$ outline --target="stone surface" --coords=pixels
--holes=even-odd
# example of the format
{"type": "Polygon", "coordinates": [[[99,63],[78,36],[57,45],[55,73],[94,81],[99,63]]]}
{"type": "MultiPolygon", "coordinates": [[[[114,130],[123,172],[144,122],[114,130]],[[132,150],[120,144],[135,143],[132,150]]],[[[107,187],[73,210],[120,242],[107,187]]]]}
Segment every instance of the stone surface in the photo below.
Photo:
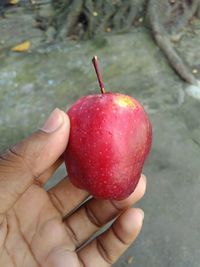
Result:
{"type": "MultiPolygon", "coordinates": [[[[80,96],[97,92],[98,86],[91,63],[91,59],[94,54],[98,55],[107,90],[130,94],[141,101],[150,115],[153,126],[153,145],[152,152],[145,167],[144,173],[148,176],[148,184],[146,196],[138,205],[144,209],[145,213],[144,227],[141,234],[134,245],[126,252],[114,266],[119,267],[125,266],[150,267],[160,266],[165,267],[199,267],[200,223],[200,173],[199,169],[200,155],[200,101],[187,94],[187,85],[182,82],[168,65],[166,59],[155,45],[148,32],[145,28],[138,28],[132,33],[107,37],[102,41],[100,46],[94,41],[82,43],[68,41],[43,48],[33,49],[28,53],[17,54],[9,51],[9,46],[15,43],[15,39],[5,30],[7,24],[0,28],[0,41],[9,39],[8,46],[3,45],[0,56],[0,151],[2,151],[41,126],[44,120],[53,108],[58,107],[65,110],[80,96]]],[[[200,64],[200,42],[200,30],[197,26],[195,35],[188,31],[176,46],[192,67],[199,68],[200,64]]],[[[63,166],[58,171],[52,180],[47,184],[47,188],[53,185],[66,174],[63,166]]]]}

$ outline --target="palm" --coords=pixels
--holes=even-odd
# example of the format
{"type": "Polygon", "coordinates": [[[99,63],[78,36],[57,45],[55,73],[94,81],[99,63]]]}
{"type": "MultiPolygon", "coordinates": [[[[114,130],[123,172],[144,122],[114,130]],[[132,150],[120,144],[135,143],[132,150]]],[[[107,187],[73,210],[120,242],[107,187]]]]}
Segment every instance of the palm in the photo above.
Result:
{"type": "MultiPolygon", "coordinates": [[[[23,195],[18,199],[13,208],[5,213],[2,225],[3,232],[2,233],[3,237],[2,247],[0,247],[1,254],[0,261],[0,266],[13,267],[38,267],[60,266],[66,266],[75,267],[84,266],[83,262],[84,254],[88,253],[88,248],[83,249],[81,257],[76,253],[76,249],[104,224],[115,216],[123,209],[140,198],[144,190],[144,180],[139,184],[137,192],[128,200],[119,202],[119,208],[112,202],[104,200],[90,200],[77,211],[64,220],[62,215],[70,213],[85,197],[87,193],[74,187],[66,178],[58,186],[47,192],[43,188],[36,184],[31,185],[23,195]],[[68,190],[70,199],[66,199],[66,203],[61,203],[62,197],[68,190]],[[99,211],[95,216],[92,211],[99,207],[99,211]],[[100,206],[104,206],[104,214],[100,215],[102,213],[100,206]],[[56,195],[60,191],[60,197],[56,195]]],[[[108,258],[103,248],[97,246],[99,253],[106,265],[101,266],[110,266],[112,259],[108,258]]],[[[85,266],[96,266],[92,264],[85,264],[85,266]]]]}
{"type": "Polygon", "coordinates": [[[0,260],[0,266],[12,267],[21,266],[38,267],[51,266],[53,263],[54,257],[54,253],[59,253],[55,250],[61,248],[62,257],[66,264],[69,263],[69,266],[80,266],[77,256],[75,252],[75,248],[65,224],[63,222],[61,214],[52,202],[47,192],[37,185],[32,185],[16,203],[12,209],[5,215],[4,225],[6,226],[4,230],[5,241],[3,242],[2,253],[2,257],[0,260]]]}

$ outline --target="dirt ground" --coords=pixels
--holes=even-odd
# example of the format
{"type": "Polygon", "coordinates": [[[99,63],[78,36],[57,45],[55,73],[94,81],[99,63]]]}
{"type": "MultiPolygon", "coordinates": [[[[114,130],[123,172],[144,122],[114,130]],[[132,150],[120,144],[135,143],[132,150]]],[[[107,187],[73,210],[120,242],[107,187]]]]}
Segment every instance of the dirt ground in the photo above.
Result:
{"type": "MultiPolygon", "coordinates": [[[[112,35],[86,42],[66,41],[45,47],[42,42],[44,33],[34,27],[34,18],[20,9],[17,14],[9,12],[6,19],[0,19],[0,142],[0,152],[10,146],[39,127],[52,109],[58,107],[65,110],[80,96],[97,92],[98,87],[91,63],[91,59],[94,54],[99,56],[107,90],[129,94],[141,101],[150,116],[153,127],[153,146],[151,154],[145,166],[144,172],[148,178],[148,186],[146,196],[138,205],[144,209],[145,213],[144,227],[141,234],[134,245],[125,253],[115,265],[117,267],[131,266],[144,267],[200,267],[199,253],[200,241],[200,163],[200,88],[184,84],[168,65],[166,59],[155,45],[147,29],[142,25],[129,34],[112,35]],[[10,48],[26,39],[32,43],[29,51],[21,53],[12,52],[10,48]]],[[[200,21],[195,21],[194,25],[184,30],[181,40],[175,45],[196,75],[200,80],[200,21]]],[[[63,166],[46,186],[51,186],[66,174],[63,166]]]]}

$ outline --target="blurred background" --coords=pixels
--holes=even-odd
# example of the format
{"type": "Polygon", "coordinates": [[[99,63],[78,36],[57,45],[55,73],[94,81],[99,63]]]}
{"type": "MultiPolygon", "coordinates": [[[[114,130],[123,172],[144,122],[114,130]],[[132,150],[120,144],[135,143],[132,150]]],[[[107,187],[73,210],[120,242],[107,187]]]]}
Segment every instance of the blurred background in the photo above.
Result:
{"type": "MultiPolygon", "coordinates": [[[[144,209],[145,217],[143,230],[136,242],[120,259],[114,266],[119,267],[125,266],[150,267],[200,267],[200,261],[200,157],[200,82],[200,11],[200,0],[113,0],[108,1],[96,0],[0,0],[0,152],[4,150],[40,127],[50,112],[56,107],[66,110],[75,100],[84,95],[97,93],[99,89],[91,62],[93,55],[98,56],[107,91],[119,92],[133,96],[141,102],[150,116],[153,127],[153,144],[152,151],[145,166],[144,171],[148,178],[147,196],[137,205],[144,209]]],[[[50,187],[65,175],[65,168],[61,167],[46,187],[50,187]]]]}

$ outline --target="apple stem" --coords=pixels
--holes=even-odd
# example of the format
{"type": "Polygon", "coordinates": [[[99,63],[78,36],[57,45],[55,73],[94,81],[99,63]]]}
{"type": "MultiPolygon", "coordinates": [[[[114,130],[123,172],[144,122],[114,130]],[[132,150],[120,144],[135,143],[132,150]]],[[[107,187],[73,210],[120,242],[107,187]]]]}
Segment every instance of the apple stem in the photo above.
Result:
{"type": "Polygon", "coordinates": [[[105,92],[104,84],[102,78],[100,71],[99,72],[98,61],[97,56],[94,56],[92,60],[93,66],[94,66],[97,77],[101,91],[102,94],[106,93],[105,92]]]}

